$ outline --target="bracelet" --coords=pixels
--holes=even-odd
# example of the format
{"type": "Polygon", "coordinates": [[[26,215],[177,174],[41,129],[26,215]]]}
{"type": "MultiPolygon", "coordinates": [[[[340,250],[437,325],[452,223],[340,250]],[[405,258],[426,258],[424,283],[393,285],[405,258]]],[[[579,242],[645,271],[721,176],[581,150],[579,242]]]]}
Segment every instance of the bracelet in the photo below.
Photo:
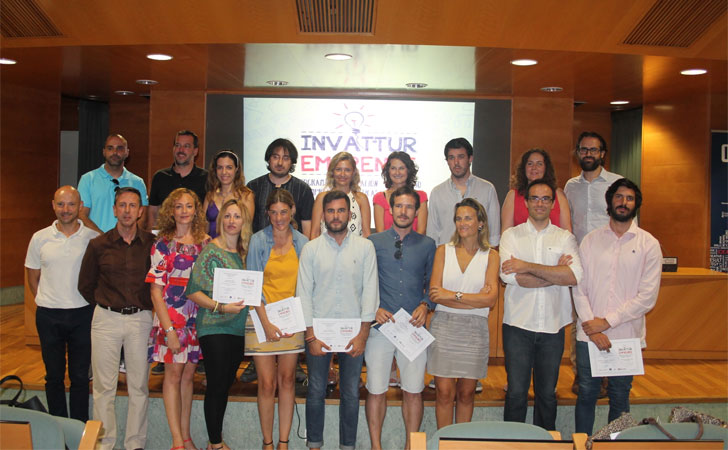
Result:
{"type": "Polygon", "coordinates": [[[304,339],[306,343],[310,343],[316,340],[316,337],[314,336],[310,336],[312,337],[306,338],[304,339]]]}
{"type": "Polygon", "coordinates": [[[215,307],[213,308],[212,313],[216,313],[218,308],[219,304],[216,300],[215,302],[215,307]]]}
{"type": "Polygon", "coordinates": [[[166,332],[164,333],[169,333],[170,331],[174,331],[174,326],[171,326],[169,327],[164,330],[166,332]]]}
{"type": "Polygon", "coordinates": [[[430,311],[430,308],[428,303],[424,301],[421,301],[419,306],[423,305],[426,306],[427,311],[430,311]]]}

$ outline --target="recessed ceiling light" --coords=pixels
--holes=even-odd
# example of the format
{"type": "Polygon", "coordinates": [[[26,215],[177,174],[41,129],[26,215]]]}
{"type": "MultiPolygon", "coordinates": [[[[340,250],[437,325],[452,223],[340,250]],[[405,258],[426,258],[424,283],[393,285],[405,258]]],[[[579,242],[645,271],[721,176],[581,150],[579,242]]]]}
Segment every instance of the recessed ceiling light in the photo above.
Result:
{"type": "Polygon", "coordinates": [[[116,93],[114,94],[125,96],[134,95],[134,93],[133,91],[125,90],[118,90],[113,92],[116,93]]]}
{"type": "Polygon", "coordinates": [[[609,104],[613,105],[624,105],[629,104],[629,101],[623,100],[617,100],[609,102],[611,103],[609,104]]]}
{"type": "Polygon", "coordinates": [[[149,79],[140,79],[135,81],[137,82],[135,83],[142,85],[154,85],[158,84],[158,81],[149,79]]]}
{"type": "Polygon", "coordinates": [[[538,60],[528,59],[515,59],[517,60],[512,60],[511,63],[512,65],[521,66],[530,66],[538,64],[538,60]]]}
{"type": "Polygon", "coordinates": [[[687,76],[696,75],[701,75],[707,73],[707,69],[695,68],[694,69],[690,69],[682,70],[680,73],[683,75],[689,75],[687,76]]]}
{"type": "Polygon", "coordinates": [[[279,80],[270,80],[266,82],[266,83],[273,86],[284,86],[288,85],[288,82],[287,81],[279,80]]]}
{"type": "Polygon", "coordinates": [[[406,87],[416,89],[420,89],[424,88],[428,86],[426,83],[422,83],[414,82],[412,83],[406,83],[406,87]]]}
{"type": "Polygon", "coordinates": [[[540,88],[541,91],[546,92],[552,93],[564,91],[562,87],[554,86],[546,86],[548,87],[544,87],[540,88]]]}
{"type": "Polygon", "coordinates": [[[12,65],[17,63],[17,61],[12,59],[6,58],[0,58],[0,64],[7,65],[12,65]]]}
{"type": "Polygon", "coordinates": [[[344,53],[330,53],[325,55],[325,58],[332,60],[338,61],[342,61],[352,59],[352,55],[344,53]]]}
{"type": "Polygon", "coordinates": [[[148,54],[146,57],[149,59],[159,61],[167,61],[173,59],[173,57],[169,55],[163,54],[148,54]]]}

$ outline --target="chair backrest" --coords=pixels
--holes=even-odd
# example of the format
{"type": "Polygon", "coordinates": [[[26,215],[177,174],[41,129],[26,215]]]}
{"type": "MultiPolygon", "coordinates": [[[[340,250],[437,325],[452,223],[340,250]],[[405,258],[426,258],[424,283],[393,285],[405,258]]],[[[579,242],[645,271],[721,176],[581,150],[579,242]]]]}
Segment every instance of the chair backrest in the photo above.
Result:
{"type": "Polygon", "coordinates": [[[573,445],[569,442],[554,442],[554,437],[549,431],[533,425],[515,422],[483,421],[485,422],[473,422],[449,425],[438,430],[427,442],[427,449],[450,449],[483,448],[485,444],[484,440],[488,440],[488,448],[558,448],[555,444],[564,444],[564,448],[570,450],[573,445]],[[544,447],[545,443],[551,446],[544,447]],[[533,441],[529,443],[524,441],[533,441]]]}
{"type": "Polygon", "coordinates": [[[29,450],[33,449],[30,423],[17,421],[0,421],[0,448],[5,449],[29,450]]]}
{"type": "Polygon", "coordinates": [[[3,405],[0,405],[0,419],[4,420],[29,422],[32,436],[32,441],[35,448],[50,449],[62,449],[65,445],[64,434],[61,426],[52,415],[36,411],[3,405]]]}

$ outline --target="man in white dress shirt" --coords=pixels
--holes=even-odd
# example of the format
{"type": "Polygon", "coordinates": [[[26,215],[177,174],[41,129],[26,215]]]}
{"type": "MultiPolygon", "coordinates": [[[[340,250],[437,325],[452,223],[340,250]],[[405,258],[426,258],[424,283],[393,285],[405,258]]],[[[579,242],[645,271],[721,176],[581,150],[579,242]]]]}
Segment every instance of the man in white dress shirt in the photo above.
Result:
{"type": "Polygon", "coordinates": [[[504,297],[503,340],[508,387],[504,410],[504,420],[522,422],[526,419],[528,393],[532,372],[535,395],[533,424],[549,430],[555,430],[557,405],[555,391],[564,344],[564,327],[572,322],[572,307],[568,286],[577,284],[582,272],[576,240],[571,233],[552,224],[549,219],[555,196],[555,187],[544,180],[535,180],[529,184],[525,201],[529,212],[529,218],[525,223],[508,229],[503,233],[500,245],[501,278],[507,284],[504,297]]]}

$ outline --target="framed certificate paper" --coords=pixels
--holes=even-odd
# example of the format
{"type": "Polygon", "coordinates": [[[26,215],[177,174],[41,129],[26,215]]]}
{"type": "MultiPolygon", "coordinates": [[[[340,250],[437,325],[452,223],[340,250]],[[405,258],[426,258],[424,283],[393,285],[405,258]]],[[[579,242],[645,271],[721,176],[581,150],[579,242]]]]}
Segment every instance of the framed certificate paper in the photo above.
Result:
{"type": "Polygon", "coordinates": [[[612,347],[607,351],[600,351],[594,343],[589,340],[588,345],[592,377],[626,376],[631,375],[644,375],[644,370],[640,339],[638,338],[632,338],[628,339],[619,339],[611,340],[612,347]]]}

